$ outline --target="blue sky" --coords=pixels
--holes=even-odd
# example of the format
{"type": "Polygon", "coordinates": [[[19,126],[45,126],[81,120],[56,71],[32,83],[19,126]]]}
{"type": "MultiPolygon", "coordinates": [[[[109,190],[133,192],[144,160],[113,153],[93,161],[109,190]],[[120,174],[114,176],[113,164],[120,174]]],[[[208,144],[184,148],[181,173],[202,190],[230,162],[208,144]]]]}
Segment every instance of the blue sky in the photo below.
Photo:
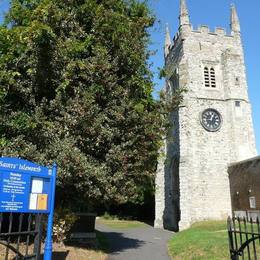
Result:
{"type": "Polygon", "coordinates": [[[3,17],[4,11],[5,13],[8,9],[9,3],[8,5],[9,1],[7,0],[0,0],[0,20],[1,22],[3,17]]]}
{"type": "MultiPolygon", "coordinates": [[[[235,3],[238,13],[240,19],[245,56],[245,60],[247,68],[247,72],[249,92],[250,99],[252,104],[253,117],[258,153],[259,154],[260,150],[260,69],[260,21],[259,17],[260,13],[260,1],[258,0],[203,0],[186,0],[188,6],[191,22],[195,28],[199,25],[208,25],[213,31],[215,27],[221,27],[226,28],[229,32],[230,16],[230,7],[231,3],[235,3]]],[[[150,5],[158,20],[155,27],[151,32],[152,38],[151,50],[157,50],[157,52],[151,59],[153,66],[152,68],[155,73],[154,81],[156,85],[156,90],[161,89],[164,83],[158,79],[158,72],[157,68],[163,66],[163,49],[165,30],[165,24],[168,22],[172,39],[178,28],[179,4],[179,0],[150,0],[150,5]]]]}
{"type": "MultiPolygon", "coordinates": [[[[229,29],[230,19],[230,4],[235,2],[240,20],[245,54],[245,58],[247,69],[249,92],[250,99],[252,104],[254,125],[258,151],[260,153],[260,77],[258,77],[260,74],[260,21],[259,17],[260,13],[260,0],[214,0],[187,0],[187,4],[189,9],[191,22],[195,28],[196,27],[201,24],[210,26],[212,30],[216,27],[223,27],[229,29]]],[[[156,91],[159,91],[162,87],[164,83],[158,79],[158,72],[157,68],[163,66],[163,51],[165,24],[168,23],[171,33],[172,39],[178,28],[179,0],[149,0],[152,9],[157,18],[156,26],[151,31],[152,40],[151,49],[158,52],[151,58],[152,66],[152,70],[155,72],[154,81],[156,85],[156,91]]],[[[0,0],[0,12],[1,16],[8,8],[8,0],[0,0]]]]}

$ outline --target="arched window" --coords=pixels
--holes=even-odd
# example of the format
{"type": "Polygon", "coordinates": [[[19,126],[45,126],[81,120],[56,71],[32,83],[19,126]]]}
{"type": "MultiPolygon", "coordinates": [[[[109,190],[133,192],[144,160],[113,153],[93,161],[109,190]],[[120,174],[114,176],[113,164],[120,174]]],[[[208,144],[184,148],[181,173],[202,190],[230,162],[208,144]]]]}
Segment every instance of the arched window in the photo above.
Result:
{"type": "Polygon", "coordinates": [[[205,87],[210,87],[210,84],[209,71],[208,67],[205,67],[204,69],[204,73],[205,87]]]}
{"type": "Polygon", "coordinates": [[[173,74],[170,78],[170,80],[169,78],[172,93],[176,91],[176,90],[179,86],[179,77],[177,69],[176,69],[173,74]]]}
{"type": "Polygon", "coordinates": [[[215,88],[216,87],[216,83],[215,72],[214,68],[211,68],[210,71],[210,77],[211,87],[215,88]]]}
{"type": "Polygon", "coordinates": [[[212,67],[209,69],[208,67],[204,67],[204,75],[205,87],[210,88],[208,87],[215,88],[216,86],[216,80],[215,71],[213,67],[212,67]]]}

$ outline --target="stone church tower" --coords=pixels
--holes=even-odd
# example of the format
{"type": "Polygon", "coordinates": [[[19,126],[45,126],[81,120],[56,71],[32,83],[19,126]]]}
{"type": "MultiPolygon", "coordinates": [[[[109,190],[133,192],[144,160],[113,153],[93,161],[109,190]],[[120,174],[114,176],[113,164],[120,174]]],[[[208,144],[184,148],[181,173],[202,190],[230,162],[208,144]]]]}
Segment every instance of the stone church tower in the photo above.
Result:
{"type": "Polygon", "coordinates": [[[165,146],[165,157],[159,163],[156,181],[156,212],[155,227],[164,228],[176,231],[187,228],[194,222],[211,219],[222,219],[231,214],[231,208],[229,184],[227,168],[230,163],[256,156],[256,150],[250,103],[248,96],[246,75],[243,50],[240,32],[240,24],[235,7],[231,6],[231,33],[227,34],[225,29],[217,28],[212,33],[207,26],[200,26],[196,31],[191,25],[185,0],[181,0],[179,23],[179,29],[172,42],[168,28],[166,32],[165,47],[165,62],[167,75],[165,91],[169,97],[178,88],[185,88],[184,99],[178,110],[171,113],[172,128],[169,132],[165,146]]]}

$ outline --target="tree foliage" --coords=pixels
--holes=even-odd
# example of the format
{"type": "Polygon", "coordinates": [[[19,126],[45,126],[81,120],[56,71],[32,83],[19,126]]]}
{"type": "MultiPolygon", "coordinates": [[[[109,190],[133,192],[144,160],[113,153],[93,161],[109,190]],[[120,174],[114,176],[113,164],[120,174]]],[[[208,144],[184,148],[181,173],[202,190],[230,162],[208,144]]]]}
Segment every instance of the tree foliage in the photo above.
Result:
{"type": "Polygon", "coordinates": [[[102,202],[109,203],[142,202],[145,195],[152,192],[154,175],[161,138],[163,121],[160,112],[162,108],[158,102],[154,101],[152,95],[153,87],[148,62],[149,55],[147,48],[149,41],[148,28],[153,25],[154,19],[146,3],[135,0],[12,0],[10,9],[6,16],[5,22],[0,28],[0,141],[1,155],[10,156],[17,156],[45,164],[57,161],[59,168],[58,188],[61,205],[96,204],[102,202]]]}

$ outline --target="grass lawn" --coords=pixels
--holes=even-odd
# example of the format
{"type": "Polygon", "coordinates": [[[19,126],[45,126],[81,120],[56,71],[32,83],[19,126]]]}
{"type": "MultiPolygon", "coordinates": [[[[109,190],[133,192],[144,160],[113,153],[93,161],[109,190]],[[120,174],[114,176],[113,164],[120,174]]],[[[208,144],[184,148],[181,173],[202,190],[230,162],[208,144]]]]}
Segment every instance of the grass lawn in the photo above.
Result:
{"type": "Polygon", "coordinates": [[[194,224],[190,229],[175,234],[173,238],[169,242],[168,246],[170,254],[174,260],[219,260],[230,259],[229,256],[228,234],[227,233],[226,221],[208,221],[194,224]]]}
{"type": "Polygon", "coordinates": [[[110,219],[106,219],[101,217],[96,220],[97,222],[98,223],[103,224],[111,228],[116,229],[127,229],[132,228],[143,227],[147,225],[147,224],[144,223],[139,221],[131,220],[126,220],[110,219]]]}

